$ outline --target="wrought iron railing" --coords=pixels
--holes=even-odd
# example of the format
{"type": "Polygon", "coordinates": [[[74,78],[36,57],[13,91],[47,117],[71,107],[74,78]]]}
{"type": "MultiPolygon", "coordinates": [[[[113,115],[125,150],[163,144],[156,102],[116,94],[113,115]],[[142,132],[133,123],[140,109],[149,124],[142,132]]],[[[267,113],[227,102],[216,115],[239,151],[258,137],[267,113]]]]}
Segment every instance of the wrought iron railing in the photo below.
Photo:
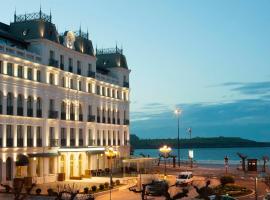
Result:
{"type": "Polygon", "coordinates": [[[51,15],[48,15],[40,11],[40,12],[31,13],[27,14],[17,15],[14,16],[14,22],[21,22],[35,20],[43,20],[47,22],[51,22],[51,15]]]}
{"type": "Polygon", "coordinates": [[[96,55],[108,54],[112,54],[117,53],[123,54],[123,49],[121,49],[117,47],[115,48],[110,48],[100,49],[96,49],[96,55]]]}
{"type": "Polygon", "coordinates": [[[59,145],[59,140],[57,139],[50,139],[50,141],[49,146],[52,147],[58,147],[59,145]]]}
{"type": "Polygon", "coordinates": [[[88,115],[88,122],[94,122],[95,120],[95,115],[88,115]]]}

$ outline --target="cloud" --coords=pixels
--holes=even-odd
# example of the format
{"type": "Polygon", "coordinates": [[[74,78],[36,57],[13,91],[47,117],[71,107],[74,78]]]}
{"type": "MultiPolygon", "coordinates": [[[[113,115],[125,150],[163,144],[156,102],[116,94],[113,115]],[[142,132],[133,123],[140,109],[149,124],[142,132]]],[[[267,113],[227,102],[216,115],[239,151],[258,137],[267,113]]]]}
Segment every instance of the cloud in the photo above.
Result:
{"type": "MultiPolygon", "coordinates": [[[[270,140],[270,104],[268,100],[262,99],[245,99],[243,100],[238,100],[233,102],[219,103],[208,103],[186,104],[179,104],[183,109],[183,113],[180,117],[181,127],[180,132],[182,137],[189,137],[185,130],[189,127],[192,127],[194,136],[208,137],[209,136],[238,136],[250,139],[261,140],[270,140]]],[[[137,113],[137,118],[143,117],[145,120],[136,120],[131,123],[131,133],[136,134],[141,137],[148,138],[161,138],[176,137],[177,129],[177,124],[176,117],[172,114],[171,110],[167,110],[161,113],[153,113],[143,112],[137,113]]]]}

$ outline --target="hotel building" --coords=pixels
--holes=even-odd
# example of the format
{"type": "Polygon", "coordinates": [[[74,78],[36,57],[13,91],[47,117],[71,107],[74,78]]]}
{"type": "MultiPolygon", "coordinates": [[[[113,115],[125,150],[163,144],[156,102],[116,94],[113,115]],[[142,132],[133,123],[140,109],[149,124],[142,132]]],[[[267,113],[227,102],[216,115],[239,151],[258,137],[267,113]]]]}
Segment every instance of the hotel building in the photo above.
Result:
{"type": "Polygon", "coordinates": [[[40,9],[40,12],[21,15],[14,15],[14,21],[9,25],[0,23],[0,182],[5,183],[11,182],[15,177],[31,177],[35,183],[53,182],[57,180],[59,173],[64,174],[66,179],[88,176],[90,170],[104,169],[108,167],[107,159],[104,155],[104,151],[107,146],[113,146],[120,152],[114,162],[114,168],[121,167],[121,160],[129,156],[129,70],[122,50],[117,47],[112,49],[94,49],[88,34],[80,30],[76,32],[68,31],[62,34],[58,33],[50,15],[46,15],[40,9]]]}

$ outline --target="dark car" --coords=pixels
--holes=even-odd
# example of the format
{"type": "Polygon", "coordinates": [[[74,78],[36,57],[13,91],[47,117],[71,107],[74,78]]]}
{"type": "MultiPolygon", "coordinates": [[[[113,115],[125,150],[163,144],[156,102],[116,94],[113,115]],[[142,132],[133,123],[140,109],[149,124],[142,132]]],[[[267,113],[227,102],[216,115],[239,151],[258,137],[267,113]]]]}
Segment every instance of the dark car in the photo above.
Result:
{"type": "Polygon", "coordinates": [[[168,183],[166,181],[162,180],[160,181],[153,181],[150,185],[149,183],[146,187],[146,195],[156,196],[160,196],[163,195],[166,190],[168,190],[168,183]]]}

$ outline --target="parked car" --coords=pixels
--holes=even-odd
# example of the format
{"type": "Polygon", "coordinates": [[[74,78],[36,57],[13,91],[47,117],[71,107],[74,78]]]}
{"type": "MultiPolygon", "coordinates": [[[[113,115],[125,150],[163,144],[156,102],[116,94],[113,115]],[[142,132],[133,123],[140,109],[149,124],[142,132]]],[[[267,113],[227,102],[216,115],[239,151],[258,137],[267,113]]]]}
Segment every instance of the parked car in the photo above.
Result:
{"type": "Polygon", "coordinates": [[[166,181],[162,180],[158,181],[154,181],[146,186],[146,195],[156,196],[160,196],[164,194],[164,190],[165,192],[168,188],[168,183],[166,181]]]}
{"type": "Polygon", "coordinates": [[[193,181],[193,173],[191,172],[181,172],[176,178],[176,185],[184,185],[191,184],[193,181]]]}
{"type": "MultiPolygon", "coordinates": [[[[220,200],[237,200],[235,198],[227,195],[221,195],[221,196],[220,200]]],[[[216,195],[211,195],[210,197],[209,195],[209,200],[216,200],[216,195]]]]}

